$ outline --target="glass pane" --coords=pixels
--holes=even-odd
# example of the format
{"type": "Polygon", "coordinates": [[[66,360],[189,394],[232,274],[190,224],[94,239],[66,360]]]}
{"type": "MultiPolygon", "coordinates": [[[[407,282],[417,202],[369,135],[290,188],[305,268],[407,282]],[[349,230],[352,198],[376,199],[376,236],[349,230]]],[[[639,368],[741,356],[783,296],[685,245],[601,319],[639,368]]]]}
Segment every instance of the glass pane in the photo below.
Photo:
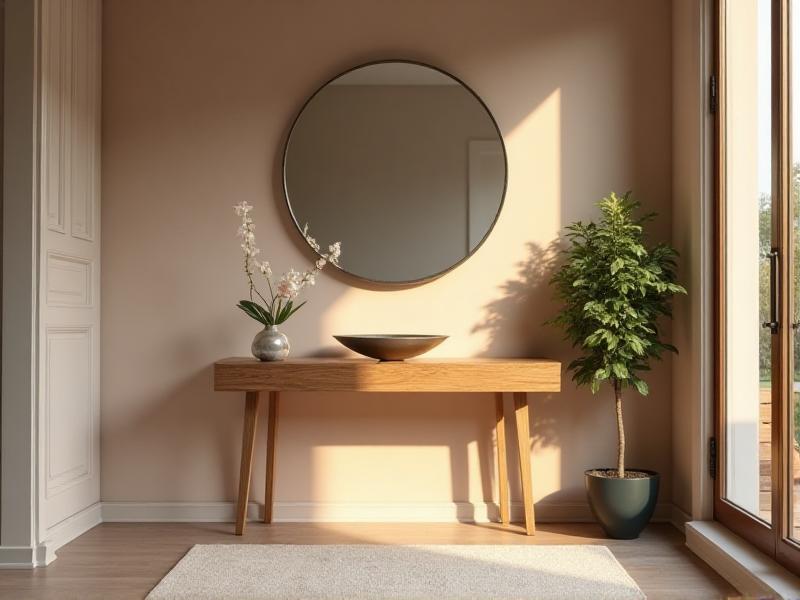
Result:
{"type": "Polygon", "coordinates": [[[771,521],[771,356],[772,334],[762,323],[770,321],[770,273],[769,254],[772,248],[771,65],[771,0],[737,0],[725,3],[726,48],[725,113],[725,291],[726,318],[725,329],[725,377],[726,383],[724,443],[725,457],[724,498],[765,521],[771,521]]]}
{"type": "Polygon", "coordinates": [[[792,351],[791,361],[793,377],[793,386],[791,398],[791,414],[790,425],[791,431],[790,484],[791,519],[790,536],[800,541],[800,353],[800,333],[795,327],[800,321],[800,311],[797,304],[800,299],[800,163],[800,136],[796,129],[796,124],[800,124],[800,90],[796,90],[796,82],[800,82],[800,40],[796,38],[800,33],[800,2],[792,1],[790,5],[789,37],[790,51],[790,198],[792,213],[791,239],[792,249],[792,271],[791,279],[793,304],[792,351]]]}

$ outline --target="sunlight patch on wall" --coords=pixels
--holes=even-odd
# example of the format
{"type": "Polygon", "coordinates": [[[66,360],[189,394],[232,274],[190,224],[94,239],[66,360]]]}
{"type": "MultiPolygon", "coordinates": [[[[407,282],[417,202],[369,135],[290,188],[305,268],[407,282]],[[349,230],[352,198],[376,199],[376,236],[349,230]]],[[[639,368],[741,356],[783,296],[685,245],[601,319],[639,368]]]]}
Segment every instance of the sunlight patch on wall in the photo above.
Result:
{"type": "Polygon", "coordinates": [[[559,492],[563,489],[562,480],[562,463],[561,459],[562,451],[559,446],[534,446],[534,455],[537,459],[532,462],[532,475],[534,484],[533,488],[535,501],[545,499],[551,494],[559,492]]]}
{"type": "Polygon", "coordinates": [[[467,448],[463,448],[463,456],[454,455],[447,446],[429,446],[383,445],[365,446],[331,445],[311,447],[310,463],[313,467],[313,490],[312,499],[323,499],[329,502],[347,502],[356,498],[361,502],[384,502],[388,499],[402,498],[406,501],[428,501],[432,498],[452,497],[467,478],[466,457],[467,448]]]}

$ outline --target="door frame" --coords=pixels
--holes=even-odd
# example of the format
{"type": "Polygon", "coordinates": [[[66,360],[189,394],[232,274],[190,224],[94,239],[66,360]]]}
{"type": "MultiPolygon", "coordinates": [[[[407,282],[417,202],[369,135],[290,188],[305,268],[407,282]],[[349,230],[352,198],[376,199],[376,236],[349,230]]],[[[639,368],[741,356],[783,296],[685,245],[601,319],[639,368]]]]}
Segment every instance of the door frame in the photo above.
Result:
{"type": "Polygon", "coordinates": [[[46,563],[46,548],[39,544],[38,501],[38,400],[37,355],[38,351],[39,211],[39,190],[38,181],[40,148],[39,129],[39,1],[6,0],[4,7],[4,80],[3,167],[2,364],[2,417],[0,441],[0,567],[29,567],[46,563]]]}
{"type": "Polygon", "coordinates": [[[793,373],[790,366],[792,334],[790,308],[793,302],[791,280],[793,258],[790,245],[791,223],[789,148],[790,125],[789,120],[789,0],[772,0],[772,83],[773,245],[780,251],[779,278],[787,292],[778,294],[779,331],[772,339],[772,418],[771,479],[772,511],[770,525],[745,511],[723,497],[725,473],[725,314],[725,163],[726,67],[724,59],[726,36],[723,16],[727,0],[714,0],[712,20],[713,34],[713,72],[716,76],[717,99],[714,123],[713,179],[714,191],[713,224],[714,234],[714,294],[714,434],[718,449],[714,485],[714,518],[795,573],[800,572],[800,546],[788,537],[792,525],[791,504],[784,492],[791,489],[791,464],[790,455],[793,373]]]}

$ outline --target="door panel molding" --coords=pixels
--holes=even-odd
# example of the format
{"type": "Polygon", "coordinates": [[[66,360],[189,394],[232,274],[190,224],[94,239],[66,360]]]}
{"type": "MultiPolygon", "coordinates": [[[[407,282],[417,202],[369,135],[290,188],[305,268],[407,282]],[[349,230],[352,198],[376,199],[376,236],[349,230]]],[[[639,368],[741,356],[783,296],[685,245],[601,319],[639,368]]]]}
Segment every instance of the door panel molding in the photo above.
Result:
{"type": "Polygon", "coordinates": [[[45,498],[50,499],[93,476],[94,433],[95,425],[92,416],[97,408],[95,395],[91,385],[93,378],[93,325],[69,327],[46,327],[45,368],[47,378],[44,394],[44,421],[45,451],[44,455],[46,479],[45,498]]]}
{"type": "Polygon", "coordinates": [[[42,141],[40,178],[42,223],[39,254],[43,258],[38,281],[44,296],[39,305],[39,454],[39,495],[38,518],[46,539],[50,528],[99,501],[99,435],[100,251],[99,146],[100,140],[101,0],[41,0],[41,47],[43,80],[41,110],[42,141]]]}
{"type": "Polygon", "coordinates": [[[63,307],[90,308],[94,306],[92,290],[94,262],[90,259],[71,255],[53,250],[48,250],[46,260],[46,279],[45,294],[47,305],[51,307],[63,307]]]}

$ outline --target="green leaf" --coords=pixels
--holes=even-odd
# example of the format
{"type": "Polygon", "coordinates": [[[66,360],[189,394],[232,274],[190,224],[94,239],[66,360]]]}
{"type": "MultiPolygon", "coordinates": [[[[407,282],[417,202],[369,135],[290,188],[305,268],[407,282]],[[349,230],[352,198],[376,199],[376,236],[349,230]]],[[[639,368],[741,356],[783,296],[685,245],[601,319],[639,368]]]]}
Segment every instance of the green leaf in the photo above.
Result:
{"type": "Polygon", "coordinates": [[[276,315],[276,320],[280,323],[284,322],[283,316],[286,314],[287,308],[291,306],[292,302],[288,301],[285,305],[280,306],[278,311],[276,315]]]}
{"type": "Polygon", "coordinates": [[[303,300],[303,302],[295,307],[289,312],[284,320],[288,320],[288,318],[289,318],[307,302],[303,300]]]}
{"type": "Polygon", "coordinates": [[[600,217],[595,221],[573,223],[566,228],[565,237],[568,245],[563,252],[561,264],[550,280],[556,298],[562,305],[560,313],[548,323],[560,328],[579,355],[568,366],[576,385],[589,385],[595,393],[604,382],[612,378],[634,387],[644,395],[648,390],[646,383],[638,379],[636,373],[649,369],[650,361],[675,348],[660,338],[659,320],[671,317],[671,300],[674,295],[686,291],[676,280],[676,251],[667,244],[648,244],[645,230],[654,215],[638,216],[639,205],[629,193],[622,195],[611,193],[599,202],[600,217]]]}
{"type": "Polygon", "coordinates": [[[636,389],[641,395],[646,396],[649,394],[649,388],[646,382],[640,379],[633,380],[633,384],[636,389]]]}
{"type": "Polygon", "coordinates": [[[627,368],[624,364],[620,363],[612,363],[611,367],[614,374],[618,379],[626,379],[630,376],[627,368]]]}
{"type": "Polygon", "coordinates": [[[285,322],[292,310],[293,303],[290,299],[290,301],[278,311],[276,318],[276,323],[280,324],[281,323],[285,322]]]}
{"type": "Polygon", "coordinates": [[[599,381],[602,381],[608,379],[611,373],[610,369],[607,367],[601,368],[596,370],[594,374],[594,378],[599,381]]]}
{"type": "Polygon", "coordinates": [[[271,321],[268,314],[261,306],[254,302],[247,300],[242,300],[236,305],[249,316],[255,320],[265,325],[270,325],[271,321]]]}
{"type": "Polygon", "coordinates": [[[266,324],[270,325],[274,324],[273,316],[268,309],[255,302],[245,301],[249,305],[253,308],[252,309],[258,313],[266,324]]]}

